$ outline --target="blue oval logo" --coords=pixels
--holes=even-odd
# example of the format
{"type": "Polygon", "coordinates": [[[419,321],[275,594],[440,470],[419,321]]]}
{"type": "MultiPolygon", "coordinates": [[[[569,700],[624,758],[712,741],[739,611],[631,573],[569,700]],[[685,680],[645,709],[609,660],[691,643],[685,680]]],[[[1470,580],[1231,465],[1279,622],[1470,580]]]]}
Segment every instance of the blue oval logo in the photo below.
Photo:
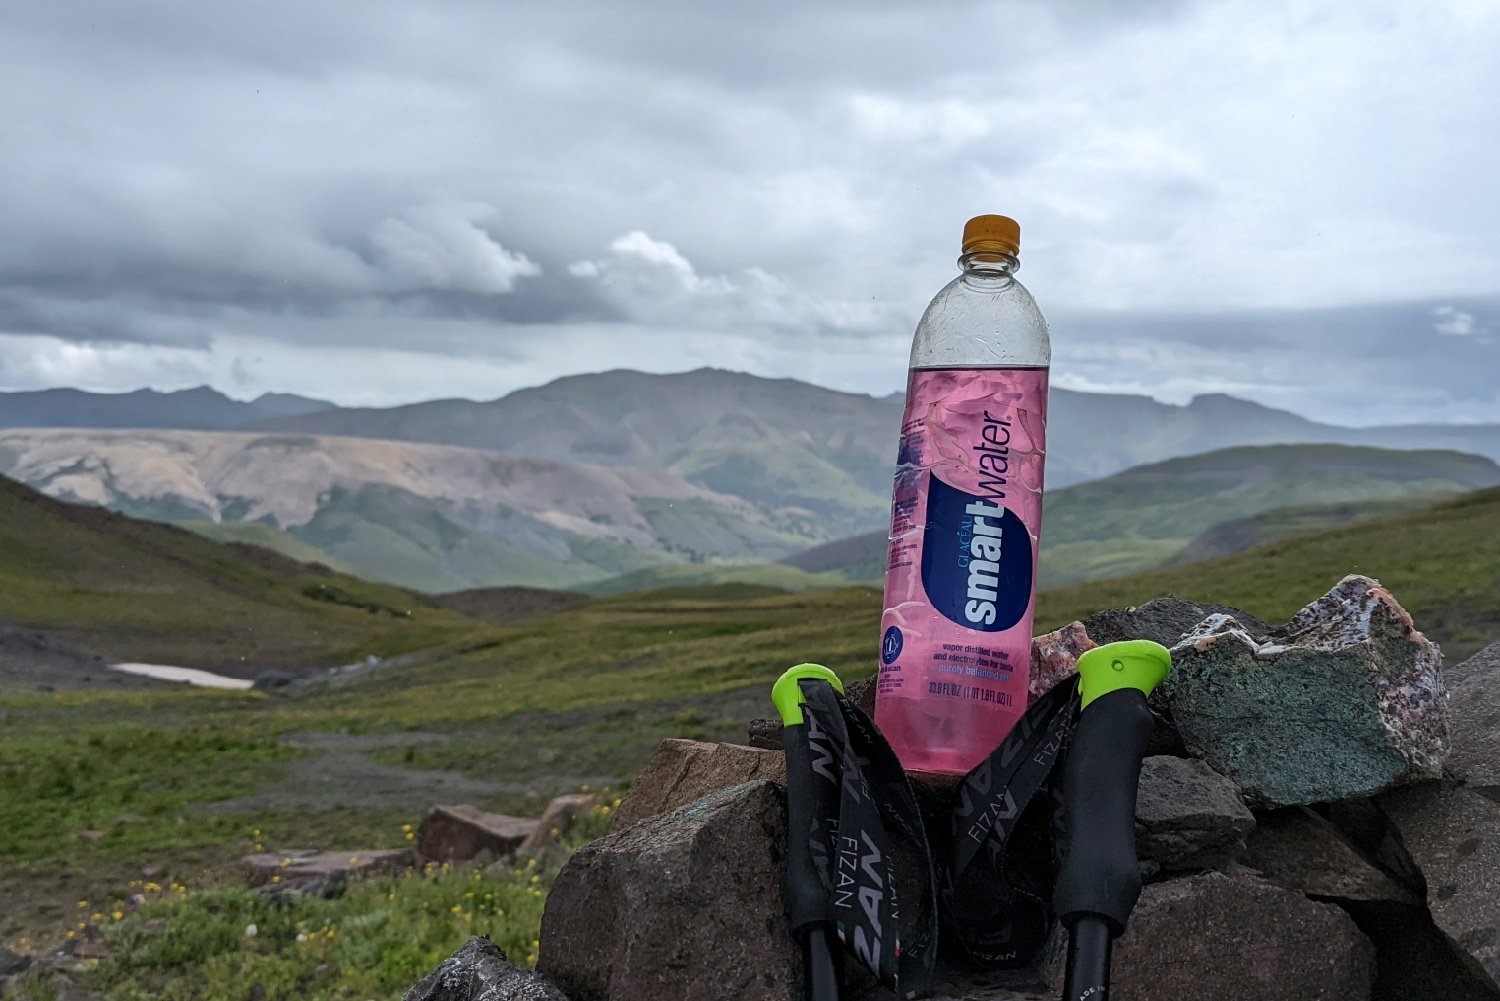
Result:
{"type": "Polygon", "coordinates": [[[887,665],[892,664],[899,656],[904,646],[904,638],[900,629],[893,625],[888,628],[883,635],[881,655],[882,662],[887,665]]]}
{"type": "Polygon", "coordinates": [[[985,497],[959,490],[930,475],[921,569],[922,582],[931,606],[948,620],[976,631],[999,632],[1019,624],[1032,599],[1033,554],[1030,534],[1018,515],[985,497]]]}

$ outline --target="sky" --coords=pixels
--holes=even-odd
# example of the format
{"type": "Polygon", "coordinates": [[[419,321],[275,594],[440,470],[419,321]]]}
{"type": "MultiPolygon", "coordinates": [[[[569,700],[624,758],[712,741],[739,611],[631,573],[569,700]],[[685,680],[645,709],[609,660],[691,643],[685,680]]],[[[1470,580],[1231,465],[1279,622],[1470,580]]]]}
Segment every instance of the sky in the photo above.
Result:
{"type": "Polygon", "coordinates": [[[953,276],[963,220],[985,211],[1012,215],[1022,223],[1021,274],[1051,322],[1056,386],[1144,393],[1173,402],[1222,391],[1339,424],[1500,421],[1500,3],[1482,0],[1427,4],[1301,0],[778,3],[335,0],[222,5],[192,0],[57,0],[0,9],[0,391],[72,386],[103,391],[212,385],[240,399],[280,390],[370,406],[457,395],[484,400],[568,374],[621,367],[666,372],[713,366],[879,394],[902,389],[911,330],[929,298],[953,276]]]}

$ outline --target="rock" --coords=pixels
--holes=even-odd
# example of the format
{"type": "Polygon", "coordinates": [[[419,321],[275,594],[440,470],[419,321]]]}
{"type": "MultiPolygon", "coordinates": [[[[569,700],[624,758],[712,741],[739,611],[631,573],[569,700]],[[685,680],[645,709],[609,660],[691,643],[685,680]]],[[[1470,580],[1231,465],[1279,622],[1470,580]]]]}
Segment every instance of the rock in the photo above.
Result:
{"type": "Polygon", "coordinates": [[[1482,971],[1493,986],[1500,986],[1500,804],[1471,789],[1428,784],[1389,792],[1378,801],[1400,834],[1403,845],[1426,881],[1428,905],[1435,923],[1476,971],[1482,971]]]}
{"type": "Polygon", "coordinates": [[[1242,611],[1213,603],[1197,603],[1169,595],[1138,606],[1122,609],[1105,609],[1083,621],[1083,625],[1089,638],[1098,645],[1127,640],[1146,639],[1156,642],[1170,649],[1208,618],[1217,615],[1232,617],[1253,637],[1263,638],[1269,635],[1271,627],[1242,611]]]}
{"type": "Polygon", "coordinates": [[[513,857],[517,850],[540,826],[537,819],[486,813],[471,805],[434,806],[424,818],[418,832],[417,851],[422,861],[459,862],[472,860],[487,851],[495,858],[513,857]]]}
{"type": "Polygon", "coordinates": [[[403,1001],[569,1001],[566,996],[542,976],[510,963],[504,952],[485,937],[474,937],[403,995],[403,1001]]]}
{"type": "Polygon", "coordinates": [[[782,736],[784,727],[780,719],[770,718],[759,718],[751,720],[748,726],[748,745],[753,748],[779,751],[783,749],[782,736]]]}
{"type": "MultiPolygon", "coordinates": [[[[1369,996],[1374,974],[1374,949],[1349,916],[1335,905],[1311,901],[1302,895],[1249,876],[1210,872],[1146,886],[1125,934],[1115,943],[1110,1001],[1180,1001],[1213,997],[1214,1001],[1362,1001],[1369,996]]],[[[1065,937],[1059,932],[1049,950],[1046,974],[1055,991],[1062,988],[1065,937]]]]}
{"type": "Polygon", "coordinates": [[[594,808],[599,802],[599,796],[589,793],[578,793],[558,796],[552,799],[537,822],[537,826],[520,846],[518,851],[536,851],[557,842],[568,832],[578,815],[594,808]]]}
{"type": "Polygon", "coordinates": [[[1099,645],[1090,637],[1083,623],[1075,622],[1051,632],[1034,638],[1032,645],[1029,687],[1029,700],[1034,701],[1066,678],[1076,673],[1078,656],[1099,645]]]}
{"type": "Polygon", "coordinates": [[[26,971],[30,966],[32,961],[30,956],[17,953],[0,946],[0,977],[12,976],[26,971]]]}
{"type": "Polygon", "coordinates": [[[261,672],[252,680],[252,689],[259,690],[265,690],[286,687],[298,680],[298,676],[289,672],[274,669],[261,672]]]}
{"type": "Polygon", "coordinates": [[[1201,761],[1154,755],[1142,761],[1136,813],[1136,846],[1138,856],[1167,871],[1200,868],[1215,868],[1226,864],[1255,826],[1255,818],[1241,800],[1234,784],[1201,761]]]}
{"type": "Polygon", "coordinates": [[[1478,786],[1500,787],[1500,641],[1487,647],[1460,665],[1445,670],[1445,678],[1450,696],[1448,712],[1452,744],[1448,765],[1455,776],[1470,784],[1478,786]]]}
{"type": "Polygon", "coordinates": [[[1304,609],[1268,641],[1262,643],[1241,623],[1228,615],[1211,616],[1172,649],[1174,670],[1162,687],[1175,723],[1188,751],[1235,780],[1252,806],[1279,807],[1368,796],[1395,785],[1441,776],[1447,741],[1439,649],[1414,628],[1411,618],[1388,591],[1370,578],[1351,576],[1304,609]]]}
{"type": "Polygon", "coordinates": [[[1277,885],[1344,905],[1361,903],[1421,906],[1421,897],[1367,860],[1335,825],[1304,806],[1262,813],[1238,860],[1277,885]]]}
{"type": "Polygon", "coordinates": [[[796,955],[783,918],[780,883],[786,852],[785,793],[771,781],[755,781],[719,791],[671,812],[652,816],[579,849],[559,874],[547,899],[542,926],[539,970],[575,1001],[653,1001],[668,997],[685,1001],[789,1001],[798,982],[796,955]]]}
{"type": "Polygon", "coordinates": [[[1350,914],[1376,948],[1377,968],[1371,1001],[1426,1001],[1431,998],[1446,1001],[1493,1001],[1499,995],[1486,974],[1471,969],[1436,926],[1425,907],[1415,908],[1355,904],[1350,914]]]}
{"type": "Polygon", "coordinates": [[[404,849],[393,850],[343,851],[302,850],[282,853],[263,853],[250,855],[240,860],[247,886],[273,888],[278,892],[292,892],[314,896],[332,896],[340,892],[349,879],[393,872],[410,867],[413,863],[412,853],[404,849]]]}
{"type": "Polygon", "coordinates": [[[612,820],[610,831],[620,831],[643,818],[675,810],[713,792],[755,780],[767,780],[785,785],[784,753],[725,743],[711,743],[669,738],[661,742],[650,761],[632,782],[612,820]]]}

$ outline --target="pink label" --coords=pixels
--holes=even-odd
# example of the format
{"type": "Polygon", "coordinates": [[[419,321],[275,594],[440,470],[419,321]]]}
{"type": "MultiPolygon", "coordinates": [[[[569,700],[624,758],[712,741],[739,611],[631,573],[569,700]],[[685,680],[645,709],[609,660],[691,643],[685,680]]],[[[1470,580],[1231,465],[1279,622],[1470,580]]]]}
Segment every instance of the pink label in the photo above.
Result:
{"type": "Polygon", "coordinates": [[[972,768],[1002,740],[1026,708],[1043,485],[1048,370],[1036,369],[916,370],[910,376],[893,500],[875,720],[908,770],[960,774],[972,768]]]}

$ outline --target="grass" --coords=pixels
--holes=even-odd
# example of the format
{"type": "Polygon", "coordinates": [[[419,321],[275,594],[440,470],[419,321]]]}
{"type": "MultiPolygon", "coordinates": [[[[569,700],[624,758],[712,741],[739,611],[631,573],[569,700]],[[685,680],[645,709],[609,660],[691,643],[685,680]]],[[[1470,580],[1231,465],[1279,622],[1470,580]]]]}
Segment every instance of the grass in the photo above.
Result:
{"type": "MultiPolygon", "coordinates": [[[[269,1000],[398,996],[474,935],[488,936],[513,962],[535,966],[545,897],[559,866],[556,852],[540,863],[536,857],[477,868],[432,867],[359,881],[332,899],[225,888],[193,892],[179,882],[134,881],[127,894],[100,901],[78,900],[66,939],[101,939],[110,956],[87,964],[73,975],[80,985],[116,1001],[238,1001],[257,993],[269,1000]]],[[[565,852],[603,833],[610,807],[607,801],[579,820],[564,842],[565,852]]],[[[44,974],[26,986],[35,994],[49,991],[44,974]]]]}
{"type": "Polygon", "coordinates": [[[0,622],[48,628],[83,648],[122,660],[143,660],[248,673],[262,666],[333,664],[433,647],[472,629],[475,623],[407,591],[339,574],[251,546],[221,544],[169,526],[134,520],[100,509],[64,504],[0,477],[0,622]]]}
{"type": "MultiPolygon", "coordinates": [[[[0,943],[28,951],[56,945],[78,923],[76,900],[128,900],[145,866],[162,867],[192,891],[99,922],[120,939],[120,963],[98,965],[89,984],[113,997],[230,997],[227,985],[265,983],[269,996],[294,989],[310,996],[391,996],[459,946],[482,916],[463,919],[464,888],[443,878],[368,884],[336,902],[299,904],[285,917],[236,887],[234,860],[257,845],[367,849],[405,845],[401,824],[414,824],[429,801],[377,808],[305,807],[274,801],[228,811],[224,805],[250,792],[273,793],[294,773],[319,775],[333,752],[288,738],[315,733],[336,744],[374,736],[439,735],[444,739],[374,747],[364,754],[389,769],[432,769],[513,784],[475,803],[483,808],[535,814],[552,792],[630,776],[665,735],[720,739],[741,734],[748,717],[770,714],[766,686],[790,663],[819,660],[853,681],[875,669],[880,593],[872,586],[797,593],[743,583],[606,597],[509,625],[474,623],[444,634],[440,653],[420,663],[322,687],[276,693],[157,690],[129,693],[0,693],[0,878],[7,890],[0,943]],[[193,941],[189,966],[175,969],[151,936],[178,925],[193,941]],[[310,929],[336,928],[328,942],[296,941],[298,921],[310,929]],[[242,929],[252,922],[259,932],[247,943],[242,929]]],[[[1491,489],[1427,510],[1280,542],[1222,560],[1042,592],[1038,630],[1169,593],[1235,605],[1266,619],[1284,618],[1352,571],[1383,580],[1455,660],[1500,634],[1500,490],[1491,489]]],[[[510,951],[528,945],[529,919],[493,931],[510,951]]],[[[322,602],[327,614],[381,619],[342,603],[322,602]]]]}

